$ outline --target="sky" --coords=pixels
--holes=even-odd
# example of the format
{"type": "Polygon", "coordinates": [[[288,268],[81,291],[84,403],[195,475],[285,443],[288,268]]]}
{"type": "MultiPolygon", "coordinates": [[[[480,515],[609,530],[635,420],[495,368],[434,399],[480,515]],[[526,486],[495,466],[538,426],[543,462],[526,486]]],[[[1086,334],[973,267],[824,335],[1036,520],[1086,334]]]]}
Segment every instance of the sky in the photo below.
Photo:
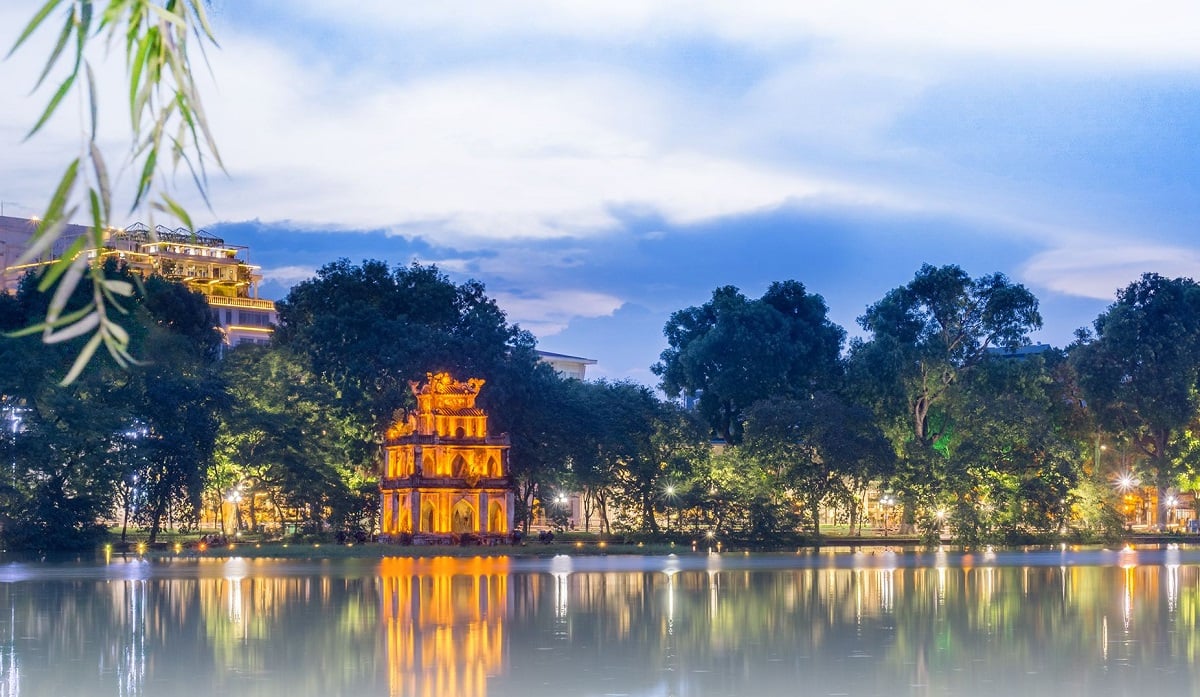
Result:
{"type": "MultiPolygon", "coordinates": [[[[672,311],[704,303],[719,286],[733,285],[755,298],[772,282],[794,278],[826,299],[832,320],[858,336],[856,317],[888,291],[909,281],[922,264],[958,264],[974,277],[1000,270],[1038,296],[1046,326],[1030,339],[1063,347],[1142,272],[1200,278],[1200,55],[1198,2],[962,2],[950,0],[879,1],[482,0],[439,3],[213,0],[209,8],[219,47],[208,50],[200,88],[226,171],[210,173],[208,208],[179,176],[177,195],[188,203],[197,225],[244,246],[264,274],[261,296],[275,299],[337,257],[436,264],[454,280],[480,279],[513,322],[533,332],[544,350],[594,358],[589,375],[657,384],[650,368],[666,344],[661,331],[672,311]]],[[[0,205],[8,216],[39,214],[80,143],[80,104],[71,102],[37,137],[23,139],[51,91],[29,94],[54,37],[48,33],[0,63],[0,205]]],[[[92,55],[101,92],[101,144],[119,156],[127,131],[120,56],[92,55]]],[[[0,47],[7,47],[42,0],[0,2],[0,47]]]]}

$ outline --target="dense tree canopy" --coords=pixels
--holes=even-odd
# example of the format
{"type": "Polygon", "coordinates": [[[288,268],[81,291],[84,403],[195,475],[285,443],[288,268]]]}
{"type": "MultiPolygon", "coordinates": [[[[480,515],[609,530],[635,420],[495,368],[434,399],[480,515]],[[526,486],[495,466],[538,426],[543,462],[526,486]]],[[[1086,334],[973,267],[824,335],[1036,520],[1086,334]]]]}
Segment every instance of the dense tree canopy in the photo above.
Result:
{"type": "Polygon", "coordinates": [[[1170,486],[1187,445],[1181,439],[1184,429],[1195,421],[1200,413],[1200,285],[1188,278],[1167,279],[1156,274],[1147,274],[1118,293],[1116,302],[1094,321],[1095,337],[1084,334],[1084,341],[1073,349],[1072,356],[1084,395],[1102,427],[1122,434],[1146,454],[1155,484],[1162,490],[1170,486]]]}
{"type": "MultiPolygon", "coordinates": [[[[131,343],[145,360],[125,370],[106,356],[97,358],[78,380],[65,387],[57,382],[73,362],[77,348],[65,343],[46,346],[29,337],[0,342],[0,394],[20,426],[4,444],[6,459],[14,464],[3,486],[2,526],[5,540],[12,546],[54,548],[85,546],[103,531],[97,525],[123,497],[126,512],[134,512],[154,536],[167,518],[186,525],[195,521],[202,484],[210,465],[218,415],[224,403],[224,390],[214,366],[219,338],[203,298],[178,285],[155,279],[139,285],[122,269],[112,266],[105,272],[108,278],[126,281],[136,288],[133,310],[122,318],[131,343]]],[[[49,298],[38,290],[34,277],[25,278],[15,298],[4,297],[0,304],[4,331],[15,329],[45,313],[49,298]]],[[[90,281],[81,284],[66,309],[87,302],[90,281]]]]}
{"type": "Polygon", "coordinates": [[[335,386],[345,407],[363,419],[374,419],[378,431],[391,421],[396,410],[410,405],[409,381],[423,380],[427,372],[446,371],[456,376],[484,378],[490,383],[481,400],[507,408],[495,409],[497,414],[508,413],[506,399],[518,399],[516,387],[503,378],[529,373],[536,363],[535,342],[529,333],[507,323],[506,317],[477,281],[455,285],[435,267],[418,265],[390,267],[386,262],[368,260],[357,266],[344,259],[322,266],[315,277],[296,285],[278,306],[281,325],[275,336],[278,344],[308,358],[315,373],[335,386]]]}
{"type": "Polygon", "coordinates": [[[716,289],[708,303],[674,312],[663,330],[669,345],[651,370],[662,379],[661,388],[669,397],[698,397],[698,408],[717,436],[733,444],[741,439],[743,412],[752,403],[769,395],[799,397],[830,385],[840,373],[839,355],[845,334],[843,329],[828,320],[826,304],[821,296],[807,293],[803,285],[797,281],[774,282],[759,300],[748,299],[732,285],[716,289]]]}

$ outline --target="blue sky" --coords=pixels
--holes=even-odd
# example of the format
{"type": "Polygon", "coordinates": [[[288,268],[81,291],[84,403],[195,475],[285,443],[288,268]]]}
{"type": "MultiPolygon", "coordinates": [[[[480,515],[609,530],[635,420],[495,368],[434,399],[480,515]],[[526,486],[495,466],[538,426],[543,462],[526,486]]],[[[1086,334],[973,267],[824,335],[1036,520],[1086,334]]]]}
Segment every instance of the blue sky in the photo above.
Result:
{"type": "MultiPolygon", "coordinates": [[[[1108,304],[1116,290],[1146,271],[1200,277],[1200,46],[1196,3],[1015,2],[981,8],[955,2],[693,2],[513,0],[435,3],[214,0],[211,13],[222,48],[209,53],[213,76],[204,78],[208,110],[229,174],[212,177],[211,212],[193,202],[195,218],[230,241],[247,244],[266,277],[262,295],[273,298],[335,257],[436,263],[456,279],[479,278],[515,321],[536,333],[543,349],[597,358],[593,374],[655,382],[648,369],[663,347],[661,329],[671,311],[704,302],[716,286],[731,284],[756,297],[772,281],[794,278],[826,298],[833,319],[853,334],[863,308],[912,276],[922,263],[958,263],[974,276],[1001,270],[1039,296],[1047,326],[1034,340],[1062,346],[1108,304]]],[[[36,45],[0,64],[7,108],[0,111],[0,197],[8,214],[36,214],[78,142],[79,123],[68,112],[33,142],[20,140],[46,95],[24,98],[46,47],[36,45]]],[[[105,112],[110,146],[120,147],[119,62],[99,78],[115,96],[105,112]]],[[[40,2],[17,0],[0,7],[0,39],[5,43],[40,2]]]]}

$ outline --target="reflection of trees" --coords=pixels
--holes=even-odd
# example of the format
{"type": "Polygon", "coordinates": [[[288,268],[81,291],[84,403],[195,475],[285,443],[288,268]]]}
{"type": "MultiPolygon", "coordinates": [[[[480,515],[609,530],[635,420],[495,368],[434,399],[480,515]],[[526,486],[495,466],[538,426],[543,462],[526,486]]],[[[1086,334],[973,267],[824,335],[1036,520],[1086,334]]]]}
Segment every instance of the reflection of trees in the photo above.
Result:
{"type": "Polygon", "coordinates": [[[254,695],[369,694],[507,696],[620,693],[634,695],[785,694],[1046,694],[1055,686],[1070,686],[1065,694],[1155,692],[1190,695],[1200,671],[1200,566],[1137,566],[1131,553],[1128,566],[995,567],[978,555],[951,566],[906,568],[889,556],[865,557],[857,568],[757,570],[577,571],[555,559],[549,572],[520,573],[508,559],[392,559],[376,562],[303,562],[207,561],[149,570],[131,564],[110,566],[111,578],[80,577],[0,583],[0,695],[80,694],[130,695],[194,694],[198,679],[213,693],[254,695]]]}
{"type": "Polygon", "coordinates": [[[580,681],[600,678],[606,682],[582,684],[601,692],[640,694],[790,693],[803,684],[805,693],[886,693],[918,687],[929,694],[1011,693],[1023,686],[1040,691],[1055,685],[1089,685],[1107,694],[1116,686],[1132,689],[1140,683],[1188,690],[1200,676],[1190,665],[1200,657],[1196,631],[1200,574],[1196,567],[1026,567],[970,566],[963,568],[867,568],[658,573],[573,573],[565,579],[569,605],[565,617],[555,612],[556,578],[548,574],[517,577],[512,580],[515,615],[510,630],[510,670],[495,682],[503,694],[584,693],[580,681]],[[598,677],[604,666],[621,667],[598,677]]]}

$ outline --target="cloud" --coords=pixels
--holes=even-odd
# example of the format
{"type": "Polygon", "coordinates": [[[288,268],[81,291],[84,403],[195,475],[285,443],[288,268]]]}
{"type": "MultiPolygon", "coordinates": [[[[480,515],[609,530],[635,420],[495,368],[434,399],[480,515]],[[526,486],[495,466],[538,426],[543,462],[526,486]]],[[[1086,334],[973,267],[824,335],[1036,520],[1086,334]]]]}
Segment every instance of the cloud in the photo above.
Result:
{"type": "Polygon", "coordinates": [[[636,41],[638,37],[705,36],[752,46],[761,51],[794,50],[797,42],[884,52],[933,55],[946,53],[1061,57],[1069,59],[1160,65],[1194,65],[1200,61],[1200,48],[1191,29],[1200,23],[1200,5],[1182,0],[1144,5],[1115,0],[1044,2],[1033,0],[983,4],[936,0],[891,3],[874,1],[810,0],[806,2],[695,0],[624,0],[566,3],[550,0],[509,0],[505,2],[398,3],[387,0],[366,0],[356,3],[356,13],[322,0],[307,0],[297,3],[314,21],[376,30],[458,36],[477,41],[481,38],[540,35],[583,40],[636,41]]]}
{"type": "Polygon", "coordinates": [[[1200,278],[1200,250],[1192,248],[1121,243],[1107,243],[1103,240],[1091,240],[1074,247],[1053,249],[1034,255],[1022,269],[1022,276],[1029,282],[1066,295],[1095,299],[1112,300],[1117,290],[1137,280],[1143,273],[1154,272],[1164,276],[1200,278]]]}
{"type": "Polygon", "coordinates": [[[539,337],[553,336],[564,330],[573,319],[607,317],[613,315],[623,304],[621,299],[607,294],[582,290],[563,289],[526,295],[503,292],[494,293],[493,297],[512,323],[519,324],[539,337]]]}
{"type": "Polygon", "coordinates": [[[271,282],[280,284],[286,287],[290,287],[316,276],[316,269],[311,267],[291,265],[261,269],[264,282],[271,282]]]}

